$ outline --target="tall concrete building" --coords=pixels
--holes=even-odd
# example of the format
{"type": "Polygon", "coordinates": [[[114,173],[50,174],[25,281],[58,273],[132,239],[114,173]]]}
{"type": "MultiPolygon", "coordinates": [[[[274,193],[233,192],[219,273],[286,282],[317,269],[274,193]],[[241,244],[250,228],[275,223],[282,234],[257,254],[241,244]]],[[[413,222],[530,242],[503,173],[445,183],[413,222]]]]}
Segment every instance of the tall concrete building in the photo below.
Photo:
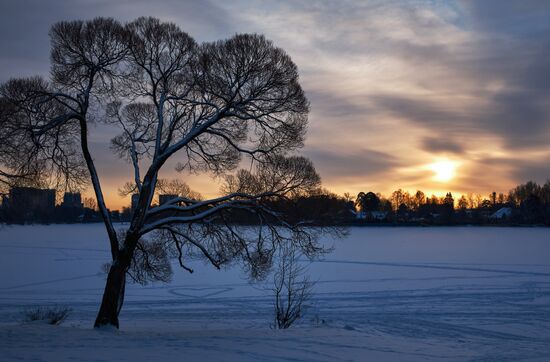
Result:
{"type": "Polygon", "coordinates": [[[61,205],[62,207],[79,208],[83,208],[82,198],[80,193],[76,193],[66,192],[64,195],[62,204],[61,205]]]}
{"type": "Polygon", "coordinates": [[[53,216],[55,208],[56,191],[52,189],[41,189],[29,187],[14,187],[9,191],[8,206],[9,217],[15,222],[21,222],[44,221],[50,220],[53,216]]]}

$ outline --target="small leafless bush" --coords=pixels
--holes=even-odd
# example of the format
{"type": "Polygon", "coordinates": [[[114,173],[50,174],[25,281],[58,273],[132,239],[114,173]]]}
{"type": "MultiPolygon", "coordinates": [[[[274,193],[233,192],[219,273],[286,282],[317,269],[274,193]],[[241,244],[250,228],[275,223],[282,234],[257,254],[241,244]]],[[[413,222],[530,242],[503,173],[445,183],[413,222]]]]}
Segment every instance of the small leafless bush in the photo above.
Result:
{"type": "Polygon", "coordinates": [[[24,321],[27,322],[43,321],[51,325],[58,325],[65,321],[66,319],[72,311],[72,309],[68,307],[64,306],[56,306],[54,307],[40,307],[29,309],[24,312],[24,321]]]}
{"type": "Polygon", "coordinates": [[[310,299],[314,283],[306,275],[307,270],[304,266],[300,265],[298,259],[299,255],[295,247],[291,245],[286,245],[280,249],[276,270],[274,274],[274,287],[273,289],[275,297],[274,305],[275,319],[275,326],[279,329],[286,329],[292,326],[292,324],[303,316],[304,309],[306,302],[310,299]]]}

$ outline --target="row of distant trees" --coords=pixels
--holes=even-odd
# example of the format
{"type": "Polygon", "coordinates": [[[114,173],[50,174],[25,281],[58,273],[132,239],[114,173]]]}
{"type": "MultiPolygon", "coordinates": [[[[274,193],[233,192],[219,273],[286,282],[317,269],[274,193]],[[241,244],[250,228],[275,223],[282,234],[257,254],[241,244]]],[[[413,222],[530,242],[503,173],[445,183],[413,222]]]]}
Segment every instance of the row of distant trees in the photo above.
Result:
{"type": "Polygon", "coordinates": [[[479,194],[469,193],[461,196],[456,200],[450,191],[443,198],[433,195],[429,196],[419,190],[413,193],[400,189],[393,192],[389,197],[373,192],[359,193],[354,203],[355,209],[359,212],[370,214],[374,212],[384,213],[383,220],[424,222],[437,221],[441,223],[487,222],[492,214],[502,208],[509,208],[508,212],[503,216],[491,219],[501,222],[512,223],[543,223],[550,224],[550,180],[544,184],[540,185],[532,181],[516,186],[507,193],[501,193],[493,192],[485,196],[479,194]]]}
{"type": "MultiPolygon", "coordinates": [[[[270,206],[273,211],[286,215],[287,219],[296,223],[303,222],[320,225],[342,225],[370,223],[387,224],[415,224],[438,225],[471,224],[541,224],[550,225],[550,180],[542,185],[532,181],[516,186],[506,193],[493,192],[484,196],[477,193],[468,193],[455,198],[450,191],[443,196],[429,195],[419,190],[413,193],[400,189],[393,192],[387,197],[380,193],[368,192],[360,192],[355,198],[347,193],[343,197],[325,189],[321,189],[308,195],[298,195],[293,198],[273,200],[270,206]],[[505,212],[497,216],[493,214],[504,208],[505,212]]],[[[236,223],[255,223],[248,214],[236,211],[227,219],[236,223]]]]}
{"type": "MultiPolygon", "coordinates": [[[[321,188],[308,194],[300,194],[285,199],[273,199],[267,202],[274,215],[284,214],[286,219],[294,223],[306,222],[311,225],[343,225],[369,223],[390,224],[408,223],[413,224],[496,224],[550,224],[550,180],[542,185],[530,181],[512,188],[508,193],[493,192],[485,196],[475,193],[468,193],[455,198],[450,191],[444,196],[428,195],[420,190],[413,193],[400,189],[393,192],[388,196],[372,192],[360,192],[355,198],[349,194],[341,196],[321,188]],[[505,207],[507,212],[497,217],[491,215],[505,207]]],[[[100,215],[93,199],[84,199],[84,209],[76,211],[57,207],[54,213],[50,214],[46,222],[100,222],[100,215]]],[[[186,184],[175,180],[160,180],[162,192],[180,196],[188,194],[190,190],[186,184]]],[[[236,224],[256,224],[257,220],[244,210],[233,210],[227,214],[225,221],[236,224]]],[[[111,213],[114,221],[127,222],[131,220],[132,210],[129,206],[111,213]]],[[[2,220],[10,222],[9,215],[0,216],[2,220]]],[[[197,194],[193,196],[200,200],[201,195],[197,194]]],[[[35,220],[35,222],[44,222],[44,220],[35,220]]],[[[276,220],[265,220],[276,223],[276,220]]],[[[158,203],[151,206],[157,207],[158,203]]]]}

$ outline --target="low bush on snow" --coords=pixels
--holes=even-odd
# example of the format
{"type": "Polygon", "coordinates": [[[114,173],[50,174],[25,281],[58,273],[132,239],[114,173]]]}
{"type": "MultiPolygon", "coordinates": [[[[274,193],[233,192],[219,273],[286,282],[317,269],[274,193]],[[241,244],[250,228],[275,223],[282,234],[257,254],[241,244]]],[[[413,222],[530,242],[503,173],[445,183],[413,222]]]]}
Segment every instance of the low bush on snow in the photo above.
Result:
{"type": "Polygon", "coordinates": [[[29,309],[23,312],[24,322],[28,322],[43,321],[51,325],[58,325],[65,321],[67,317],[68,317],[72,310],[71,308],[64,306],[55,306],[53,307],[40,307],[29,309]]]}

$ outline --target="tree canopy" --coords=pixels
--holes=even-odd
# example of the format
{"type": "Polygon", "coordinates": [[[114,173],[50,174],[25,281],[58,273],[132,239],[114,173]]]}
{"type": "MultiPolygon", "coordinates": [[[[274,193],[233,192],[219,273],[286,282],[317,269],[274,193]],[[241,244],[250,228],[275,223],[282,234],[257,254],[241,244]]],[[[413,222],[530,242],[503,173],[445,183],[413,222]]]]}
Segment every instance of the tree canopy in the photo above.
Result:
{"type": "Polygon", "coordinates": [[[1,140],[11,138],[0,150],[3,181],[37,174],[47,179],[56,178],[68,185],[81,185],[84,175],[88,174],[109,238],[112,257],[104,298],[95,325],[112,324],[118,326],[118,314],[122,306],[126,273],[142,283],[150,279],[166,280],[171,272],[166,260],[170,253],[177,257],[181,266],[191,271],[185,264],[185,259],[200,256],[217,266],[240,260],[253,277],[261,277],[269,268],[274,251],[281,240],[290,240],[310,257],[324,250],[317,242],[318,231],[313,232],[306,222],[296,222],[270,208],[274,199],[290,199],[313,192],[320,187],[320,179],[310,161],[292,153],[303,145],[308,119],[309,103],[299,83],[297,67],[286,52],[259,34],[238,34],[228,39],[200,44],[174,24],[146,17],[125,24],[109,18],[98,18],[88,21],[62,21],[51,27],[51,69],[49,79],[38,77],[13,79],[0,86],[1,140]],[[129,162],[133,168],[132,181],[124,188],[138,198],[127,230],[115,230],[105,203],[100,179],[88,145],[89,125],[93,122],[104,122],[120,130],[111,141],[111,148],[116,155],[129,162]],[[153,196],[168,185],[159,181],[159,172],[170,158],[178,159],[178,171],[207,172],[225,180],[219,197],[205,200],[179,184],[176,196],[157,208],[152,206],[153,196]],[[258,227],[252,232],[229,222],[228,217],[235,209],[255,216],[258,227]],[[237,170],[243,158],[247,156],[252,166],[245,170],[237,170]]]}

